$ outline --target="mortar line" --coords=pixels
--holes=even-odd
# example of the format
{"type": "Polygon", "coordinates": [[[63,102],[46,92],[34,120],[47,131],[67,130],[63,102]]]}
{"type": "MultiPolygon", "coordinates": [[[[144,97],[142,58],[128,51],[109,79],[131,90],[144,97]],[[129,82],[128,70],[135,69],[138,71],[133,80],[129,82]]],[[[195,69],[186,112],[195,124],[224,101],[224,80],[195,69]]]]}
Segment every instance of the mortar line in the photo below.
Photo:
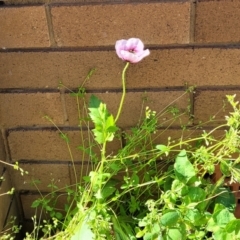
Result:
{"type": "MultiPolygon", "coordinates": [[[[160,92],[165,91],[163,92],[170,91],[184,91],[186,90],[185,86],[167,86],[165,87],[161,87],[141,88],[130,88],[126,90],[127,93],[131,93],[146,92],[146,91],[151,92],[160,92]]],[[[57,89],[33,89],[19,89],[1,89],[0,87],[0,93],[5,94],[12,94],[14,93],[19,94],[24,93],[22,94],[29,93],[54,93],[59,92],[55,90],[57,89]]],[[[121,93],[123,89],[119,88],[102,88],[100,89],[87,89],[86,92],[87,94],[96,93],[121,93]]],[[[68,94],[72,92],[76,92],[79,90],[76,88],[71,88],[70,90],[66,90],[65,89],[64,94],[68,94]]]]}
{"type": "MultiPolygon", "coordinates": [[[[68,161],[62,160],[45,160],[41,159],[43,160],[26,159],[21,159],[17,161],[19,162],[17,163],[22,164],[30,164],[34,165],[34,164],[38,165],[41,164],[45,165],[43,164],[50,165],[67,165],[72,166],[72,164],[71,160],[66,160],[68,161]]],[[[89,162],[88,160],[76,160],[74,163],[74,165],[80,165],[84,166],[90,163],[89,162]]]]}
{"type": "MultiPolygon", "coordinates": [[[[114,46],[113,45],[110,45],[106,46],[94,46],[72,47],[53,47],[31,48],[14,48],[4,49],[0,48],[0,53],[26,53],[30,52],[33,53],[37,53],[41,52],[42,53],[57,52],[61,53],[62,52],[83,52],[104,51],[108,51],[115,52],[114,46]]],[[[218,43],[200,43],[178,44],[167,44],[163,45],[151,44],[146,44],[145,47],[151,50],[165,50],[184,49],[191,49],[195,48],[198,49],[209,48],[216,49],[214,48],[229,49],[239,49],[240,47],[240,42],[220,42],[218,43]]]]}
{"type": "Polygon", "coordinates": [[[45,4],[45,10],[47,23],[49,36],[51,48],[52,46],[53,48],[57,47],[57,42],[56,44],[54,33],[52,21],[52,17],[50,8],[48,4],[45,4]]]}
{"type": "MultiPolygon", "coordinates": [[[[55,2],[50,4],[55,7],[73,6],[77,6],[100,5],[104,4],[105,5],[133,5],[140,4],[144,4],[147,2],[135,0],[136,1],[122,1],[118,0],[120,1],[113,1],[101,2],[97,1],[89,2],[70,2],[59,3],[55,2]]],[[[169,0],[148,0],[147,3],[160,3],[158,4],[165,3],[169,3],[169,0]]],[[[179,3],[186,2],[189,0],[171,0],[170,3],[179,3]]]]}
{"type": "MultiPolygon", "coordinates": [[[[186,87],[184,86],[165,86],[161,87],[139,88],[130,88],[125,91],[128,93],[132,93],[151,92],[157,92],[161,93],[161,92],[182,91],[186,91],[186,87]]],[[[12,94],[39,93],[57,93],[60,91],[56,89],[45,89],[47,88],[42,89],[38,88],[28,89],[21,88],[17,89],[0,88],[0,94],[12,94]]],[[[221,85],[217,86],[213,85],[205,85],[201,86],[196,86],[194,90],[201,91],[207,90],[212,91],[223,91],[240,90],[240,85],[221,85]]],[[[121,93],[123,89],[119,88],[104,88],[100,89],[87,89],[86,92],[87,94],[98,93],[121,93]]],[[[79,89],[75,88],[71,88],[71,91],[68,90],[64,90],[64,93],[60,94],[61,95],[68,94],[72,91],[76,92],[79,89]]]]}
{"type": "MultiPolygon", "coordinates": [[[[17,127],[9,129],[9,132],[29,131],[54,131],[58,131],[57,129],[53,129],[53,127],[41,127],[43,128],[37,127],[39,128],[33,127],[28,127],[26,126],[25,128],[21,127],[17,127]]],[[[65,164],[70,163],[72,162],[70,160],[42,160],[44,161],[47,163],[53,163],[57,161],[61,164],[65,164]]],[[[64,127],[59,126],[59,129],[63,131],[63,130],[68,131],[74,131],[79,130],[79,128],[74,126],[64,127]]],[[[176,130],[182,130],[181,126],[172,126],[167,129],[176,130]]],[[[34,160],[20,159],[19,162],[24,161],[22,162],[33,161],[31,162],[43,161],[41,160],[34,160]]],[[[128,126],[130,127],[126,127],[122,128],[122,131],[126,131],[131,129],[134,126],[128,126]]],[[[163,130],[167,128],[165,127],[159,127],[156,129],[161,130],[163,130]]],[[[82,161],[78,160],[80,161],[75,161],[78,162],[88,163],[88,161],[82,161]]],[[[188,126],[191,128],[194,126],[190,125],[188,126]]],[[[193,98],[195,101],[195,96],[193,98]]]]}
{"type": "MultiPolygon", "coordinates": [[[[51,6],[58,7],[64,6],[62,7],[69,6],[76,6],[95,5],[102,5],[103,3],[106,5],[126,5],[133,4],[131,5],[138,4],[143,4],[146,2],[137,0],[133,1],[120,1],[122,0],[115,1],[111,1],[101,2],[97,1],[87,2],[77,2],[70,0],[66,3],[66,2],[59,3],[59,2],[52,3],[48,0],[48,2],[51,6]]],[[[26,4],[10,5],[7,4],[1,5],[0,4],[0,8],[17,8],[30,7],[41,6],[44,4],[40,3],[30,3],[26,4]]],[[[169,0],[148,0],[148,3],[169,3],[169,0]]],[[[179,2],[185,2],[189,0],[171,0],[170,2],[178,3],[179,2]]]]}
{"type": "Polygon", "coordinates": [[[190,43],[194,43],[195,41],[195,32],[196,16],[196,0],[191,0],[190,5],[190,27],[189,31],[190,31],[189,37],[189,41],[190,43]]]}

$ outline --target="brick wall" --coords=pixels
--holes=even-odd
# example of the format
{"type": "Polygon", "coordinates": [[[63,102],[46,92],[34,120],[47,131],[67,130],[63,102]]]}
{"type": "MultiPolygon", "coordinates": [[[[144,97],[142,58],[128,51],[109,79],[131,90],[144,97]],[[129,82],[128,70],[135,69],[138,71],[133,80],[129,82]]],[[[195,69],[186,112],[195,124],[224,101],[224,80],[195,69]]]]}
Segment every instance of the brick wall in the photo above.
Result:
{"type": "MultiPolygon", "coordinates": [[[[239,77],[240,73],[240,29],[240,1],[190,0],[141,1],[133,0],[85,0],[6,0],[0,2],[0,124],[6,152],[5,160],[12,163],[18,161],[30,174],[24,177],[20,176],[16,171],[8,170],[11,174],[11,183],[17,190],[16,199],[20,205],[19,210],[23,220],[29,220],[31,215],[30,202],[36,198],[35,188],[30,184],[32,178],[41,180],[40,190],[45,191],[51,177],[58,181],[59,187],[73,183],[73,173],[66,147],[53,126],[42,117],[47,114],[53,118],[54,122],[70,136],[74,147],[78,145],[76,105],[68,93],[58,89],[59,80],[72,89],[77,89],[91,68],[96,67],[96,72],[86,86],[88,93],[93,92],[107,102],[111,111],[116,114],[117,106],[115,104],[121,97],[121,71],[124,65],[116,56],[114,46],[116,40],[124,38],[140,37],[152,53],[143,61],[130,67],[127,78],[127,95],[123,113],[119,123],[124,130],[136,123],[138,119],[133,112],[140,111],[142,94],[147,91],[150,107],[158,111],[182,94],[186,88],[186,84],[196,86],[195,95],[181,98],[176,104],[184,110],[189,104],[188,99],[191,98],[191,114],[196,115],[192,124],[196,124],[200,121],[206,121],[221,108],[226,94],[236,93],[238,100],[240,95],[239,77]]],[[[228,110],[228,105],[225,113],[220,111],[217,120],[210,127],[220,123],[228,110]]],[[[120,146],[121,142],[113,142],[110,151],[114,151],[120,146]]],[[[170,134],[178,134],[181,125],[175,125],[170,134]]],[[[81,160],[74,149],[73,153],[77,163],[81,167],[81,160]]],[[[189,119],[185,116],[182,123],[187,123],[189,119]]]]}

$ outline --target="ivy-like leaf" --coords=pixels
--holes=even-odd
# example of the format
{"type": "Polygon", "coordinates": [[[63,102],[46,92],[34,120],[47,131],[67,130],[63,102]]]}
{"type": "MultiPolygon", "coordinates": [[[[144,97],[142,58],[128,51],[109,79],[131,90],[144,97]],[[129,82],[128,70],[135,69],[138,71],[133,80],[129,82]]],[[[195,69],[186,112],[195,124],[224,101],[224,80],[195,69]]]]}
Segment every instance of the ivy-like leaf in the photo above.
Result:
{"type": "Polygon", "coordinates": [[[187,183],[190,179],[196,175],[195,170],[193,166],[190,161],[189,161],[185,150],[182,150],[178,155],[176,159],[176,161],[174,165],[174,169],[176,176],[179,179],[177,180],[184,182],[182,183],[187,183]]]}

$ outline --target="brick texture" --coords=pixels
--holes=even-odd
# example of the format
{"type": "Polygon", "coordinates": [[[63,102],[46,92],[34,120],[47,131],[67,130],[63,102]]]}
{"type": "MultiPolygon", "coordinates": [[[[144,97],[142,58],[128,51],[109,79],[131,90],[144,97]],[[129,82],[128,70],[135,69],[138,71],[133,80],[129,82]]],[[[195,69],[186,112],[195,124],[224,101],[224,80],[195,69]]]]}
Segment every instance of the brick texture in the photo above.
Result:
{"type": "Polygon", "coordinates": [[[74,6],[54,7],[51,9],[55,39],[59,47],[66,46],[112,46],[118,39],[134,37],[139,37],[147,44],[162,44],[185,43],[189,43],[189,13],[190,4],[186,2],[178,3],[174,3],[150,3],[128,4],[83,6],[74,6]]]}
{"type": "MultiPolygon", "coordinates": [[[[184,91],[171,91],[151,92],[149,91],[144,93],[142,92],[130,92],[126,94],[125,101],[123,106],[122,113],[117,124],[122,128],[127,128],[132,127],[137,125],[141,119],[145,117],[145,110],[146,106],[160,114],[164,112],[167,108],[171,106],[175,106],[179,108],[182,113],[187,110],[189,103],[188,94],[184,94],[184,91]],[[178,100],[174,102],[177,98],[178,100]]],[[[119,104],[121,97],[121,93],[104,93],[100,94],[95,95],[105,103],[106,103],[109,110],[115,117],[118,110],[119,104]]],[[[69,120],[70,125],[77,125],[79,124],[78,120],[76,100],[68,95],[66,97],[66,103],[69,120]]],[[[173,118],[172,114],[166,113],[159,116],[159,125],[167,126],[172,122],[173,118]]],[[[188,123],[189,117],[186,113],[181,118],[181,122],[177,121],[174,122],[173,125],[180,125],[188,123]]],[[[86,117],[85,110],[81,114],[86,117]]],[[[85,101],[88,103],[88,100],[85,101]]],[[[86,97],[89,98],[89,96],[86,97]]]]}
{"type": "Polygon", "coordinates": [[[233,110],[231,106],[227,101],[226,95],[232,95],[236,94],[236,98],[235,99],[239,101],[240,99],[240,92],[239,90],[231,91],[227,90],[223,91],[211,91],[205,90],[207,91],[201,91],[195,96],[194,107],[194,114],[195,118],[194,122],[198,125],[199,121],[207,124],[208,125],[217,126],[220,124],[226,123],[225,116],[229,115],[229,112],[232,112],[233,110]],[[211,121],[212,117],[214,117],[215,118],[211,121]]]}
{"type": "Polygon", "coordinates": [[[0,94],[0,125],[9,127],[12,126],[43,125],[47,125],[52,124],[43,117],[47,115],[47,116],[51,117],[56,124],[63,124],[63,110],[61,102],[59,93],[36,93],[32,94],[24,93],[18,94],[12,93],[14,94],[8,93],[10,94],[0,94]]]}
{"type": "MultiPolygon", "coordinates": [[[[88,89],[115,89],[121,87],[121,74],[124,64],[117,56],[114,51],[83,51],[79,52],[59,52],[15,53],[0,53],[0,64],[1,88],[57,88],[60,80],[69,88],[77,88],[82,84],[90,69],[95,68],[97,69],[90,79],[84,86],[88,89]]],[[[240,49],[214,48],[198,48],[188,49],[167,49],[151,50],[151,55],[138,64],[131,64],[127,72],[127,88],[153,88],[175,86],[182,86],[186,83],[197,86],[215,86],[238,85],[240,72],[239,63],[239,59],[240,49]]]]}
{"type": "Polygon", "coordinates": [[[86,84],[86,87],[91,88],[115,88],[121,86],[121,71],[124,65],[121,60],[119,60],[114,51],[95,51],[91,52],[86,51],[76,52],[54,52],[8,53],[0,53],[0,73],[2,77],[1,82],[1,88],[52,88],[56,89],[61,81],[68,87],[78,87],[82,84],[90,69],[95,68],[97,69],[90,79],[86,84]]]}
{"type": "Polygon", "coordinates": [[[240,32],[235,30],[240,28],[239,18],[240,12],[240,1],[207,1],[203,2],[197,3],[196,13],[195,40],[196,42],[207,43],[212,42],[210,43],[235,42],[240,42],[240,32]]]}
{"type": "Polygon", "coordinates": [[[0,41],[0,48],[14,48],[37,47],[49,47],[49,40],[47,23],[45,14],[45,10],[43,6],[39,7],[35,7],[13,8],[0,8],[0,20],[1,24],[0,33],[1,38],[0,41]]]}
{"type": "Polygon", "coordinates": [[[11,178],[13,185],[16,186],[16,190],[20,191],[21,190],[34,190],[38,189],[41,191],[51,191],[51,187],[47,187],[52,183],[58,187],[59,189],[63,188],[67,185],[70,185],[69,170],[68,163],[64,164],[38,163],[19,163],[19,165],[24,171],[28,171],[28,174],[21,175],[20,171],[17,171],[13,169],[9,169],[12,177],[11,178]]]}
{"type": "MultiPolygon", "coordinates": [[[[67,145],[63,139],[59,135],[58,131],[54,130],[54,131],[41,130],[39,131],[10,131],[8,138],[11,155],[13,161],[22,160],[20,159],[29,160],[53,160],[71,161],[71,160],[67,145]]],[[[67,134],[70,141],[70,146],[72,153],[74,161],[82,161],[82,160],[88,161],[90,157],[85,154],[83,159],[83,153],[76,148],[79,146],[83,146],[83,143],[86,148],[89,146],[88,139],[90,139],[87,132],[83,131],[83,142],[81,136],[80,131],[62,131],[67,134]]],[[[120,141],[114,141],[109,144],[107,150],[108,154],[114,153],[120,146],[120,141]]],[[[96,146],[94,149],[96,150],[96,154],[100,154],[100,149],[96,146]]]]}
{"type": "Polygon", "coordinates": [[[60,137],[58,131],[49,131],[16,131],[10,132],[8,138],[11,154],[12,160],[15,161],[22,159],[26,159],[29,160],[33,159],[38,160],[70,160],[70,159],[66,143],[60,137]],[[38,150],[41,149],[41,151],[38,150]]]}

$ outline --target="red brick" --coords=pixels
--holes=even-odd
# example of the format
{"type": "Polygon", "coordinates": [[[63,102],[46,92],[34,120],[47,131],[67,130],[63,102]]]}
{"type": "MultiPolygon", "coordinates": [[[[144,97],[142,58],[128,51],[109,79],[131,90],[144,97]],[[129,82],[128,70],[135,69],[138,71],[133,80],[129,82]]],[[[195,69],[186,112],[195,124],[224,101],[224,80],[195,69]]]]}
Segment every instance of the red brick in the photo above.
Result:
{"type": "Polygon", "coordinates": [[[197,3],[196,12],[196,17],[195,40],[196,42],[207,43],[212,42],[210,43],[235,42],[240,42],[240,32],[236,30],[240,28],[239,16],[240,14],[240,1],[208,1],[204,2],[197,3]]]}
{"type": "Polygon", "coordinates": [[[8,138],[11,155],[13,161],[17,161],[21,159],[33,160],[68,160],[70,159],[67,146],[65,142],[61,139],[57,131],[50,131],[44,130],[46,131],[14,131],[10,132],[8,138]]]}
{"type": "Polygon", "coordinates": [[[39,162],[41,163],[19,163],[19,165],[23,170],[28,172],[28,174],[21,175],[21,172],[13,169],[10,170],[12,183],[16,190],[20,191],[21,190],[37,190],[37,189],[41,191],[51,191],[51,188],[48,187],[52,182],[58,187],[59,191],[67,185],[70,185],[69,170],[68,164],[50,163],[43,163],[39,162]],[[34,181],[36,184],[37,185],[34,185],[34,181]],[[36,183],[38,180],[40,182],[36,183]]]}
{"type": "Polygon", "coordinates": [[[120,4],[99,5],[67,6],[60,6],[52,7],[51,11],[54,30],[55,35],[55,39],[59,47],[64,46],[105,46],[114,45],[116,40],[124,38],[137,37],[141,38],[146,44],[162,44],[185,43],[189,43],[189,26],[190,4],[187,2],[180,3],[172,2],[170,3],[156,3],[120,4]]]}
{"type": "Polygon", "coordinates": [[[33,7],[11,8],[0,8],[0,20],[1,24],[0,33],[1,38],[0,41],[0,48],[14,48],[37,47],[46,47],[50,46],[48,32],[47,22],[45,12],[43,5],[38,7],[33,7]]]}
{"type": "MultiPolygon", "coordinates": [[[[33,131],[10,131],[8,139],[12,158],[13,162],[21,159],[32,160],[54,160],[71,161],[71,160],[67,145],[63,139],[59,135],[58,131],[36,130],[37,131],[31,130],[33,131]]],[[[81,151],[76,148],[79,146],[83,146],[83,142],[81,137],[80,131],[62,131],[68,135],[70,142],[70,146],[74,161],[81,161],[83,160],[88,161],[90,157],[85,154],[84,159],[81,151]]],[[[107,150],[108,150],[108,154],[112,154],[112,152],[116,152],[120,146],[120,142],[116,140],[116,141],[109,143],[107,150]]],[[[83,138],[86,149],[89,145],[88,141],[92,136],[89,137],[87,132],[83,130],[83,138]]],[[[100,155],[100,149],[95,147],[94,149],[99,150],[95,153],[100,155]]]]}
{"type": "MultiPolygon", "coordinates": [[[[151,110],[158,112],[156,114],[161,114],[159,117],[159,124],[166,126],[170,124],[173,117],[171,114],[166,114],[162,115],[166,108],[170,106],[177,106],[180,110],[182,112],[187,109],[188,103],[188,94],[186,94],[182,91],[171,91],[151,92],[149,91],[145,93],[141,92],[131,92],[127,93],[119,120],[116,124],[122,128],[137,126],[141,117],[145,117],[145,109],[147,105],[151,110]]],[[[106,103],[110,113],[116,116],[118,109],[122,93],[101,93],[93,94],[97,96],[105,103],[106,103]]],[[[78,113],[76,101],[74,98],[67,95],[66,98],[66,103],[69,120],[70,125],[78,125],[78,113]]],[[[188,124],[188,117],[185,113],[185,115],[181,117],[182,122],[176,121],[172,124],[175,125],[188,124]]],[[[85,117],[88,116],[84,113],[80,114],[85,117]]],[[[88,102],[89,94],[86,99],[87,105],[88,102]]]]}
{"type": "MultiPolygon", "coordinates": [[[[97,69],[85,86],[88,89],[112,89],[121,88],[121,74],[124,64],[117,56],[114,51],[94,51],[92,52],[84,51],[82,52],[69,52],[13,53],[0,53],[0,64],[1,86],[3,88],[57,88],[60,80],[69,88],[76,88],[82,84],[90,69],[95,68],[97,69]]],[[[175,86],[183,86],[186,82],[190,85],[203,86],[239,85],[239,77],[240,73],[239,62],[240,49],[202,48],[196,48],[194,49],[168,49],[152,50],[150,56],[137,64],[131,64],[127,72],[127,88],[151,88],[175,86]]]]}
{"type": "Polygon", "coordinates": [[[167,49],[151,51],[151,55],[139,64],[131,66],[130,67],[127,74],[127,87],[132,88],[151,87],[182,86],[187,83],[188,85],[201,86],[239,85],[239,77],[240,73],[239,60],[240,49],[203,48],[196,48],[194,49],[167,49]]]}
{"type": "Polygon", "coordinates": [[[6,94],[0,94],[0,123],[4,126],[21,126],[32,125],[49,125],[49,121],[43,118],[43,117],[47,115],[53,119],[56,124],[64,124],[63,114],[63,110],[61,102],[59,93],[36,93],[32,94],[26,93],[22,93],[18,94],[14,93],[8,93],[6,94]]]}
{"type": "Polygon", "coordinates": [[[86,84],[86,87],[97,88],[115,88],[121,86],[121,71],[123,67],[123,62],[117,58],[117,55],[112,51],[94,51],[92,52],[85,51],[81,52],[53,52],[11,53],[0,53],[0,64],[1,86],[3,88],[57,88],[61,80],[67,87],[77,87],[82,84],[90,69],[95,68],[97,69],[90,79],[86,84]]]}
{"type": "Polygon", "coordinates": [[[195,118],[194,121],[196,125],[200,122],[207,123],[207,125],[218,126],[218,125],[226,123],[225,116],[229,115],[230,114],[228,113],[233,111],[233,109],[229,103],[227,101],[226,95],[232,95],[236,94],[236,100],[240,101],[240,92],[239,90],[229,91],[231,90],[217,91],[209,91],[205,90],[207,91],[201,91],[196,95],[194,103],[194,114],[195,118]],[[216,117],[212,120],[214,121],[209,121],[214,115],[216,117]],[[225,101],[225,105],[224,107],[224,103],[225,101]]]}

